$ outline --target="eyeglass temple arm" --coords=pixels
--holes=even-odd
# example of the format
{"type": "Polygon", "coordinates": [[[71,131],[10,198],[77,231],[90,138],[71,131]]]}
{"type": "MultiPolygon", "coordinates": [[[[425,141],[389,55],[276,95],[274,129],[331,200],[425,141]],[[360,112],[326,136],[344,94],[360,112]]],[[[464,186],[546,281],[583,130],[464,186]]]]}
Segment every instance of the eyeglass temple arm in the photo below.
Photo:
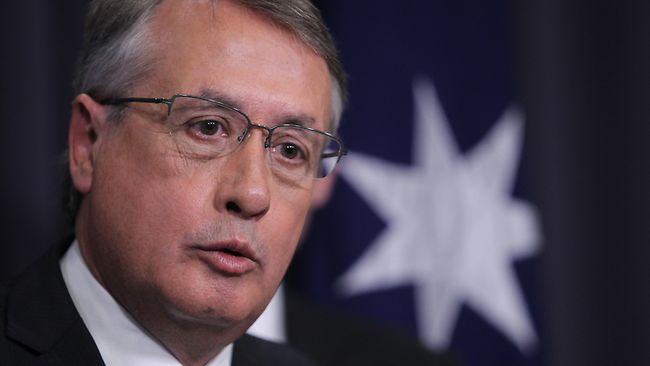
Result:
{"type": "Polygon", "coordinates": [[[104,99],[99,102],[101,104],[112,105],[135,102],[164,104],[168,105],[172,104],[172,100],[165,98],[107,98],[109,99],[104,99]]]}
{"type": "Polygon", "coordinates": [[[340,152],[333,152],[325,153],[321,154],[321,158],[326,158],[335,157],[339,156],[340,157],[347,155],[348,153],[347,149],[343,148],[342,148],[340,152]]]}
{"type": "Polygon", "coordinates": [[[148,103],[163,104],[167,105],[168,110],[168,114],[171,113],[171,107],[173,103],[174,99],[160,98],[145,98],[134,97],[130,98],[108,98],[100,101],[99,103],[105,105],[117,105],[127,103],[148,103]]]}

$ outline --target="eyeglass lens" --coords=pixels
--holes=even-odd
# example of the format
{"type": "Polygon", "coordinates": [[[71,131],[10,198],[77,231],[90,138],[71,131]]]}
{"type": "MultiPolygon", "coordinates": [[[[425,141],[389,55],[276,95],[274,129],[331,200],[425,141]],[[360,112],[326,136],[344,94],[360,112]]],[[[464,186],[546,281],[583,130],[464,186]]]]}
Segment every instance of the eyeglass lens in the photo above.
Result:
{"type": "Polygon", "coordinates": [[[265,146],[268,150],[270,166],[275,173],[293,179],[300,179],[324,177],[333,170],[340,156],[341,146],[337,140],[321,132],[298,125],[281,125],[270,127],[252,123],[245,114],[225,105],[198,97],[186,96],[176,96],[171,104],[167,123],[178,146],[187,155],[202,159],[211,159],[227,155],[235,151],[252,129],[259,128],[266,130],[268,134],[265,141],[265,146]]]}

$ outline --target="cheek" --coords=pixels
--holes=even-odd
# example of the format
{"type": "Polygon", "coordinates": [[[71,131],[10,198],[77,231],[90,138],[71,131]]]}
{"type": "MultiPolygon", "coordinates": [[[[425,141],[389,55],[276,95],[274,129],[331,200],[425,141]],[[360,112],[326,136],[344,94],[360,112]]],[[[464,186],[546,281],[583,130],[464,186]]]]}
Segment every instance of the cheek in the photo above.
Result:
{"type": "Polygon", "coordinates": [[[278,197],[290,197],[290,199],[285,199],[279,198],[274,202],[276,211],[264,220],[264,224],[268,227],[267,232],[271,240],[271,244],[268,249],[270,255],[272,255],[276,262],[284,267],[283,271],[285,270],[293,256],[299,242],[309,209],[310,195],[308,191],[297,193],[293,191],[293,194],[278,195],[278,197]]]}
{"type": "Polygon", "coordinates": [[[112,288],[119,288],[128,283],[128,288],[116,292],[133,294],[153,291],[166,293],[165,297],[173,298],[175,293],[182,293],[185,285],[204,279],[192,271],[196,266],[189,262],[183,250],[183,244],[191,233],[195,232],[203,216],[202,211],[206,195],[203,190],[192,184],[200,181],[200,177],[187,180],[187,176],[167,174],[175,170],[174,164],[160,164],[157,171],[151,167],[133,174],[126,174],[134,171],[125,167],[105,182],[108,199],[104,196],[101,202],[105,203],[94,230],[99,231],[104,243],[98,254],[104,264],[103,272],[111,274],[112,288]]]}
{"type": "Polygon", "coordinates": [[[200,216],[199,209],[203,207],[205,194],[197,183],[205,180],[193,174],[197,170],[187,169],[185,160],[179,157],[176,151],[164,148],[166,135],[126,133],[118,140],[113,140],[110,150],[102,151],[101,159],[97,161],[96,182],[92,195],[96,196],[95,202],[101,206],[105,220],[113,225],[113,230],[123,231],[121,236],[131,239],[143,244],[154,241],[161,241],[179,234],[179,228],[187,228],[187,224],[200,216]]]}

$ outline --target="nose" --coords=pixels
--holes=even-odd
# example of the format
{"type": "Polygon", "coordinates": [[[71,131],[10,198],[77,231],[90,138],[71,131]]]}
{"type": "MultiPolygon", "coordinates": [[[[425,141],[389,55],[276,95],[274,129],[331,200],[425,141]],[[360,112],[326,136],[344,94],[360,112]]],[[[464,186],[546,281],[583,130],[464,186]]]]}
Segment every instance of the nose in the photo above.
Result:
{"type": "Polygon", "coordinates": [[[258,219],[264,216],[270,207],[271,192],[269,186],[271,175],[267,162],[266,151],[263,147],[265,136],[264,130],[255,129],[250,132],[246,138],[234,152],[226,157],[218,172],[220,185],[216,190],[215,204],[218,210],[224,211],[243,219],[258,219]]]}

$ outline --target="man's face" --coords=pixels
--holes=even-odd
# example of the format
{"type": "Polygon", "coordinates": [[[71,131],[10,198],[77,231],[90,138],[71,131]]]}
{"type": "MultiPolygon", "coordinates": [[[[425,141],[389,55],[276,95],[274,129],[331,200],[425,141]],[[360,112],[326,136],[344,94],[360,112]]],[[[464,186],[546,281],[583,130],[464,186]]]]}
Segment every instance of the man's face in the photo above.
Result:
{"type": "MultiPolygon", "coordinates": [[[[99,130],[93,148],[92,183],[86,193],[78,223],[78,233],[83,253],[93,272],[114,297],[141,321],[154,323],[160,315],[180,321],[244,329],[259,315],[278,286],[296,248],[310,204],[313,182],[292,185],[275,176],[269,168],[263,142],[266,132],[253,128],[248,139],[231,155],[209,160],[199,159],[183,153],[170,134],[160,133],[167,110],[164,104],[129,104],[122,121],[115,125],[107,124],[99,130]]],[[[285,122],[288,115],[307,116],[315,121],[314,128],[327,130],[331,103],[331,81],[325,62],[295,37],[256,14],[229,2],[165,1],[156,11],[151,28],[156,48],[154,71],[129,97],[169,97],[178,93],[198,95],[208,91],[233,102],[255,122],[270,126],[285,122]]]]}

